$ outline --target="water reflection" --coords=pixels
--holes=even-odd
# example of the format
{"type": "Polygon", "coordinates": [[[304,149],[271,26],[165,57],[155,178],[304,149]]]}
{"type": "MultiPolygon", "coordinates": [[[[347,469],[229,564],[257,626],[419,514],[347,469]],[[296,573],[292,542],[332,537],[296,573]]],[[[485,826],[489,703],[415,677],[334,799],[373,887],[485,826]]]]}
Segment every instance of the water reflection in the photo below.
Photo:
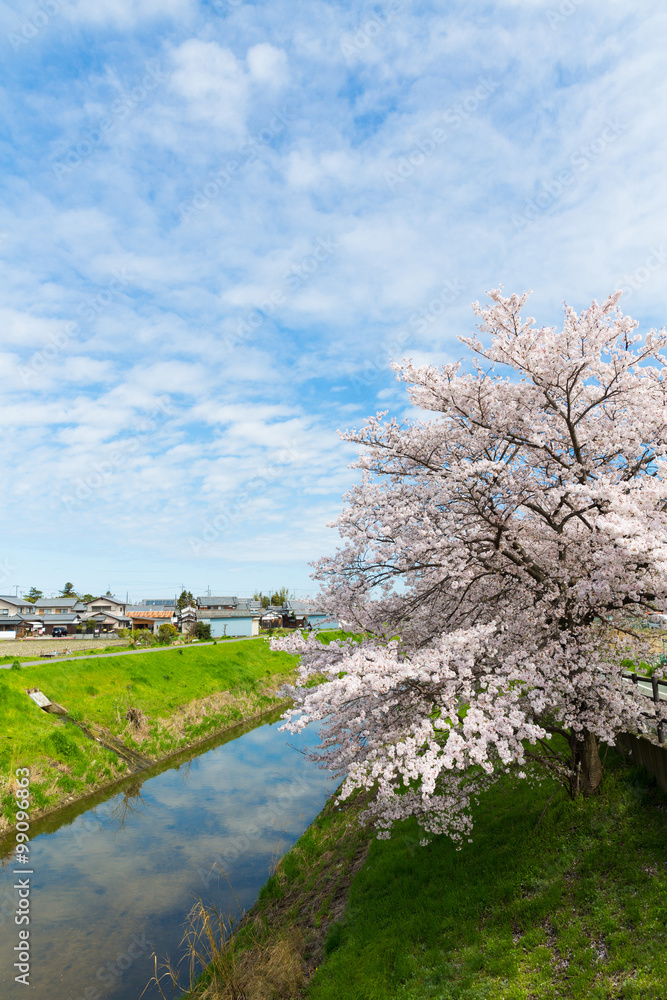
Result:
{"type": "MultiPolygon", "coordinates": [[[[69,820],[65,826],[36,836],[32,845],[31,943],[33,956],[30,987],[22,993],[57,1000],[137,1000],[153,972],[151,952],[178,958],[185,918],[197,897],[228,915],[240,908],[250,908],[276,860],[298,837],[321,808],[333,788],[331,779],[288,745],[276,722],[256,729],[199,756],[189,765],[176,767],[142,781],[133,779],[114,797],[69,820]],[[232,888],[218,874],[223,870],[232,888]]],[[[9,918],[0,925],[0,995],[13,996],[12,948],[17,942],[17,929],[9,918]]],[[[15,909],[12,866],[4,872],[2,901],[15,909]]],[[[304,734],[288,741],[302,748],[308,737],[304,734]]],[[[154,987],[144,994],[150,1000],[160,995],[154,987]]]]}
{"type": "Polygon", "coordinates": [[[110,820],[116,823],[116,831],[124,830],[127,816],[135,817],[139,816],[143,809],[147,807],[147,803],[142,794],[143,780],[138,779],[125,787],[122,792],[117,798],[117,803],[113,807],[109,815],[110,820]]]}

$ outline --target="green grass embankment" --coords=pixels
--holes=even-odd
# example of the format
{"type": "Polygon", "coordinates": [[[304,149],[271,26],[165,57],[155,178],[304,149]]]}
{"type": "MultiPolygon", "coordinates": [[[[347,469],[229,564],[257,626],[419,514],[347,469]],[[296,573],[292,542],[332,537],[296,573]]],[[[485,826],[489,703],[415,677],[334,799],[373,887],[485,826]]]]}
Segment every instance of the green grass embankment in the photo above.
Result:
{"type": "Polygon", "coordinates": [[[72,722],[44,712],[26,695],[26,689],[37,687],[51,700],[66,708],[69,716],[94,735],[114,737],[144,757],[154,761],[280,703],[277,691],[294,673],[294,658],[284,653],[273,652],[262,638],[239,643],[174,649],[98,659],[94,658],[0,670],[0,780],[2,784],[2,810],[0,834],[12,819],[16,768],[27,767],[31,770],[32,819],[65,801],[69,802],[129,772],[129,766],[115,754],[88,737],[72,722]],[[129,709],[135,710],[134,722],[127,719],[129,709]]]}
{"type": "Polygon", "coordinates": [[[442,836],[423,848],[414,822],[403,823],[390,841],[371,841],[367,859],[363,860],[364,835],[351,822],[355,805],[337,810],[331,803],[280,864],[239,934],[233,962],[228,953],[219,957],[219,987],[204,994],[211,999],[232,996],[221,985],[233,975],[249,997],[306,997],[310,1000],[590,1000],[665,1000],[667,993],[667,798],[643,770],[631,767],[619,754],[611,750],[601,796],[573,803],[559,790],[535,832],[543,807],[555,786],[545,782],[538,790],[508,777],[480,798],[472,841],[459,851],[442,836]],[[356,860],[361,858],[360,871],[351,879],[356,860]]]}
{"type": "Polygon", "coordinates": [[[667,995],[667,799],[644,774],[616,759],[606,776],[602,796],[573,803],[559,791],[535,833],[536,822],[551,791],[545,785],[538,791],[507,779],[481,799],[473,840],[460,851],[441,838],[421,849],[415,825],[405,824],[397,840],[373,843],[368,862],[351,889],[347,918],[328,937],[329,958],[313,978],[308,993],[309,1000],[331,1000],[344,994],[347,1000],[551,1000],[557,998],[663,1000],[667,995]]]}

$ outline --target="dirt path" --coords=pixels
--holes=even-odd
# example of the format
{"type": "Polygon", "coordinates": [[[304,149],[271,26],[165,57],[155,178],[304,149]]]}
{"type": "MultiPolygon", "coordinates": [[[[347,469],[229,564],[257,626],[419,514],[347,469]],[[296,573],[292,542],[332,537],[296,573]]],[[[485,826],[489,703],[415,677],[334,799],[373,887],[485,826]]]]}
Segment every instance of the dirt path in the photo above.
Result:
{"type": "MultiPolygon", "coordinates": [[[[129,655],[134,655],[148,653],[157,653],[178,648],[169,644],[164,646],[133,650],[120,650],[117,652],[112,652],[93,654],[94,659],[98,659],[129,655]]],[[[42,657],[38,660],[21,662],[21,667],[43,664],[47,662],[63,662],[73,660],[81,660],[86,658],[80,655],[70,655],[72,656],[50,657],[42,657]]],[[[258,636],[245,636],[232,639],[222,639],[221,641],[225,643],[230,643],[250,640],[258,636]]],[[[213,645],[213,641],[209,642],[201,642],[190,648],[198,648],[213,645]]],[[[0,665],[0,669],[10,669],[11,664],[0,665]]]]}
{"type": "Polygon", "coordinates": [[[61,651],[67,646],[71,652],[78,651],[82,652],[94,649],[103,649],[109,647],[127,648],[128,640],[108,635],[95,639],[82,639],[72,635],[64,637],[55,638],[49,637],[8,640],[0,639],[0,657],[26,657],[30,654],[38,656],[43,652],[49,650],[61,651]]]}

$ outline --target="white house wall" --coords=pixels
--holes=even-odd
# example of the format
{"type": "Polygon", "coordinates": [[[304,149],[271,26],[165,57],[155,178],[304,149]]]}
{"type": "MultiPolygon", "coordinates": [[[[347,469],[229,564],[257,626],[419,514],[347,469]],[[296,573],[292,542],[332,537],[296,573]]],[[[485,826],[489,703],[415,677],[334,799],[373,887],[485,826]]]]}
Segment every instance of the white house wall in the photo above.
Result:
{"type": "Polygon", "coordinates": [[[205,618],[199,619],[203,622],[211,625],[211,635],[215,638],[223,636],[248,636],[259,635],[259,625],[258,621],[249,616],[248,618],[207,619],[205,618]]]}

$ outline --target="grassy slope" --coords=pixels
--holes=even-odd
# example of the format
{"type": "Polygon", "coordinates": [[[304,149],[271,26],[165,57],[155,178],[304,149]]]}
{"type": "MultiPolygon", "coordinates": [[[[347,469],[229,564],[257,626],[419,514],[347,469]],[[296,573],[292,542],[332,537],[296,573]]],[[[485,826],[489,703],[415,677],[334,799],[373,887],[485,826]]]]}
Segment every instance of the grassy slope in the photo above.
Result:
{"type": "Polygon", "coordinates": [[[535,789],[508,779],[481,797],[473,840],[459,852],[443,837],[422,848],[414,823],[404,823],[391,841],[373,841],[366,857],[368,834],[353,821],[359,807],[352,801],[339,810],[333,799],[278,866],[231,947],[222,950],[192,997],[234,997],[324,1000],[601,1000],[666,1000],[667,989],[667,798],[645,773],[612,751],[601,797],[572,803],[559,791],[536,833],[535,825],[554,786],[535,789]]]}
{"type": "Polygon", "coordinates": [[[601,797],[573,803],[559,792],[536,833],[535,825],[554,786],[537,790],[509,780],[484,795],[477,810],[473,843],[458,851],[443,837],[422,849],[415,824],[405,822],[391,841],[372,841],[366,856],[369,834],[354,821],[360,807],[353,801],[338,809],[332,799],[291,851],[285,855],[232,942],[214,955],[208,972],[189,996],[210,1000],[244,996],[252,1000],[445,1000],[641,1000],[667,999],[667,800],[646,773],[612,751],[601,797]]]}
{"type": "Polygon", "coordinates": [[[293,657],[271,651],[263,639],[226,645],[194,647],[97,660],[93,658],[0,671],[0,780],[3,786],[3,812],[5,820],[11,817],[12,777],[17,767],[30,767],[33,773],[31,787],[34,797],[34,814],[57,803],[65,795],[79,795],[128,770],[116,756],[85,736],[75,725],[41,711],[25,694],[26,688],[39,687],[50,699],[64,705],[73,719],[106,729],[153,759],[280,701],[273,694],[294,667],[293,657]],[[133,734],[124,716],[130,706],[141,710],[147,719],[140,734],[133,734]],[[200,702],[190,712],[181,709],[196,700],[200,702]],[[231,691],[231,698],[219,697],[223,691],[231,691]]]}
{"type": "Polygon", "coordinates": [[[330,929],[326,944],[329,956],[309,983],[309,1000],[532,1000],[561,997],[666,1000],[667,985],[667,799],[642,770],[631,768],[616,756],[606,776],[602,797],[571,803],[562,792],[554,799],[536,835],[533,830],[550,791],[546,784],[536,793],[524,784],[514,785],[508,780],[484,796],[478,810],[473,842],[457,852],[450,842],[440,837],[426,848],[419,847],[416,827],[408,821],[392,841],[373,843],[365,866],[352,885],[346,918],[330,929]]]}

